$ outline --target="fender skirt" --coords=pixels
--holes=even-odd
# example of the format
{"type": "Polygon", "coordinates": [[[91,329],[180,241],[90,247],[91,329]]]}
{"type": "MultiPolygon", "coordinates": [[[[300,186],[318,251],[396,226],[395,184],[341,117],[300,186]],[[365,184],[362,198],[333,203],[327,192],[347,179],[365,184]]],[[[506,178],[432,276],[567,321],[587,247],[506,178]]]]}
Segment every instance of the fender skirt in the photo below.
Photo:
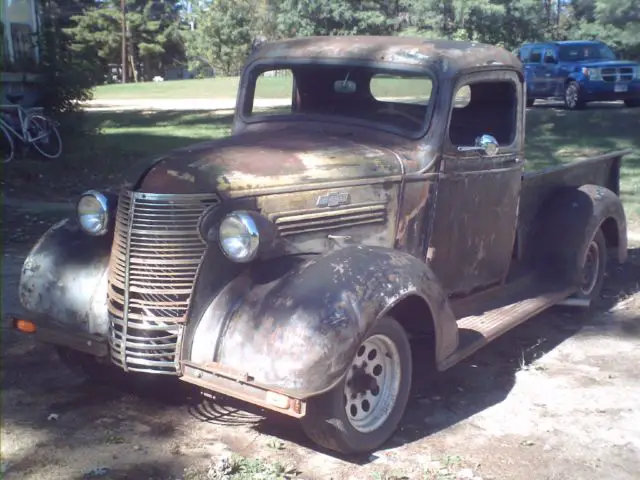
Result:
{"type": "Polygon", "coordinates": [[[107,337],[109,326],[107,307],[108,266],[113,233],[98,237],[89,236],[81,230],[75,219],[67,218],[51,227],[39,240],[26,258],[22,269],[19,290],[20,301],[30,317],[37,325],[47,329],[57,330],[73,335],[89,334],[107,337]]]}
{"type": "MultiPolygon", "coordinates": [[[[401,300],[410,296],[417,296],[425,301],[432,314],[435,330],[436,348],[457,348],[457,328],[453,314],[435,276],[426,264],[408,254],[380,247],[351,246],[309,259],[293,256],[253,265],[237,276],[220,291],[197,321],[190,321],[185,332],[181,359],[191,363],[208,364],[212,362],[251,379],[256,383],[301,399],[324,392],[332,387],[343,377],[364,337],[378,319],[401,300]]],[[[416,312],[415,322],[430,322],[431,318],[420,318],[421,312],[416,312]]],[[[450,353],[435,351],[435,355],[442,358],[450,353]]]]}

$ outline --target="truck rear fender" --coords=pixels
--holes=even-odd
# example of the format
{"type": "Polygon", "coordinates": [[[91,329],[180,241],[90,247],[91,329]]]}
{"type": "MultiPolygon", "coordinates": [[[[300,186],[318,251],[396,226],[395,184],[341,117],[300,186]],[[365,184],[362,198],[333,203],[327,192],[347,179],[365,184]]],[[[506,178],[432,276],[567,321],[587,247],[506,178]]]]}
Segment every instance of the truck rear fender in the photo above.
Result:
{"type": "Polygon", "coordinates": [[[255,265],[238,275],[218,293],[198,320],[188,323],[182,359],[201,364],[214,362],[262,385],[302,399],[331,389],[343,377],[363,339],[374,324],[387,314],[395,315],[410,333],[433,332],[434,344],[433,358],[438,361],[447,357],[457,346],[457,327],[454,316],[434,274],[426,264],[408,254],[380,247],[350,246],[323,255],[310,258],[290,257],[255,265]]]}
{"type": "Polygon", "coordinates": [[[580,274],[579,267],[582,263],[581,259],[591,239],[598,229],[602,229],[608,247],[616,252],[618,262],[623,263],[627,257],[627,233],[625,213],[620,199],[614,192],[603,186],[587,184],[576,188],[563,188],[543,203],[539,211],[536,233],[538,259],[546,264],[564,268],[571,279],[577,281],[580,274]]]}

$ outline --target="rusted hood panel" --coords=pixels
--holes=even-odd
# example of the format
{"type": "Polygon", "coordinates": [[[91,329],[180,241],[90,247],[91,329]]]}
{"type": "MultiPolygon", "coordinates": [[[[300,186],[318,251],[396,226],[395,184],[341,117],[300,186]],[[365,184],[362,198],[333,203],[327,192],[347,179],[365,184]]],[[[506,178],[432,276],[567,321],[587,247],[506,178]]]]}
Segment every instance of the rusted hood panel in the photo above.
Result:
{"type": "Polygon", "coordinates": [[[279,187],[296,186],[340,180],[370,179],[377,177],[388,177],[400,174],[402,169],[400,161],[392,151],[374,142],[338,134],[303,130],[296,128],[279,128],[260,131],[249,131],[219,140],[207,142],[176,150],[159,160],[147,173],[141,184],[141,191],[169,193],[193,193],[217,191],[223,196],[235,197],[260,193],[279,187]]]}

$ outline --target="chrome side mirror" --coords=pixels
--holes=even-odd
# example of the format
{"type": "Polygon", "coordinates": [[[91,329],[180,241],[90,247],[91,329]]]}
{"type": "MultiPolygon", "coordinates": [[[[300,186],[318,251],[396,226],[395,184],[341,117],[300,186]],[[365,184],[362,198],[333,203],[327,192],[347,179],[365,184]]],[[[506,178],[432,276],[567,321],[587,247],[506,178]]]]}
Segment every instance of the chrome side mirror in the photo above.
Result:
{"type": "Polygon", "coordinates": [[[458,151],[462,152],[467,151],[479,151],[484,152],[485,155],[490,156],[495,156],[499,150],[499,146],[497,140],[491,135],[485,134],[481,136],[476,138],[474,146],[467,147],[463,146],[458,147],[458,151]]]}

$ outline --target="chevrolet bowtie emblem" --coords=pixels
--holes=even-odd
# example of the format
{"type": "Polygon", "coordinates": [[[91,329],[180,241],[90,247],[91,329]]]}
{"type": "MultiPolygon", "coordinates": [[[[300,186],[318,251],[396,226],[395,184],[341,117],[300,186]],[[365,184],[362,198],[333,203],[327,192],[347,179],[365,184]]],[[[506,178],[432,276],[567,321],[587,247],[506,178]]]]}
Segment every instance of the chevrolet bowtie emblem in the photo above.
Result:
{"type": "Polygon", "coordinates": [[[318,197],[316,204],[317,207],[335,207],[347,204],[349,203],[349,193],[345,192],[333,192],[318,197]]]}

